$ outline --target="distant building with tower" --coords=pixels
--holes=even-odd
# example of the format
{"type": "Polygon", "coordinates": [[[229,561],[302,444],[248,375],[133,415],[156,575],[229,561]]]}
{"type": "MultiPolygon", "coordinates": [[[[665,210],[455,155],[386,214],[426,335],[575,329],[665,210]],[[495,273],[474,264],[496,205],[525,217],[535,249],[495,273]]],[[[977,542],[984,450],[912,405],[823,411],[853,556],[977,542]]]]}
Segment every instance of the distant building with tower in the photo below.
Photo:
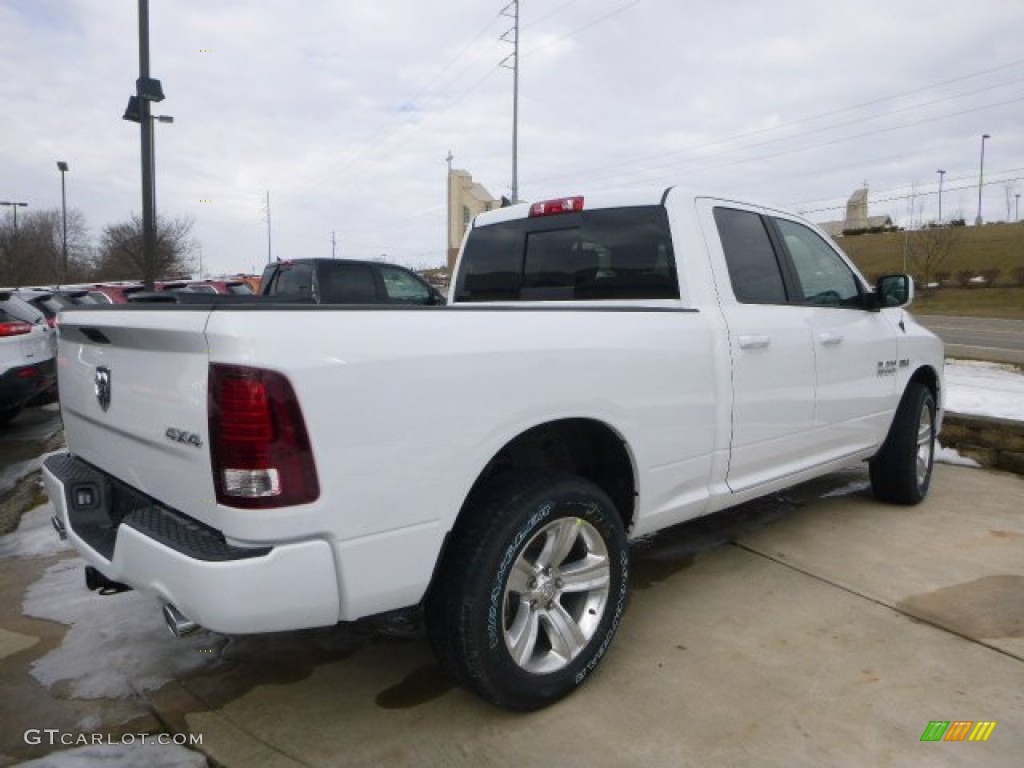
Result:
{"type": "Polygon", "coordinates": [[[854,191],[848,200],[846,208],[846,216],[843,220],[827,222],[818,224],[826,233],[833,237],[841,236],[847,232],[860,232],[894,227],[893,221],[889,215],[882,215],[870,216],[868,210],[868,189],[867,185],[854,191]]]}
{"type": "Polygon", "coordinates": [[[468,171],[451,168],[452,156],[450,152],[447,159],[449,168],[447,186],[448,203],[447,208],[448,231],[447,248],[447,265],[450,276],[453,272],[456,258],[464,236],[474,217],[480,213],[501,207],[502,201],[493,197],[482,184],[475,182],[468,171]]]}

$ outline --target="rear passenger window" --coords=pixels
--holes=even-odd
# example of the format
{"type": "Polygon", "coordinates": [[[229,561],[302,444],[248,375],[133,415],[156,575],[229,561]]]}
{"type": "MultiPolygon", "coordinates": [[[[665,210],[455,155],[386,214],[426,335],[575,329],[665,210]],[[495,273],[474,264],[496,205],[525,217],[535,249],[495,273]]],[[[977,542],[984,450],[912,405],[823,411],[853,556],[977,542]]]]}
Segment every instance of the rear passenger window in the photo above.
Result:
{"type": "Polygon", "coordinates": [[[665,210],[660,206],[596,210],[532,219],[518,219],[473,229],[467,241],[455,294],[455,302],[619,299],[677,299],[680,295],[674,255],[665,210]]]}
{"type": "Polygon", "coordinates": [[[762,217],[753,212],[716,206],[714,215],[728,268],[733,291],[737,300],[742,303],[787,303],[787,296],[780,266],[762,217]]]}
{"type": "Polygon", "coordinates": [[[354,264],[325,264],[321,269],[319,290],[320,294],[319,302],[329,304],[376,303],[378,299],[373,271],[370,266],[354,264]]]}

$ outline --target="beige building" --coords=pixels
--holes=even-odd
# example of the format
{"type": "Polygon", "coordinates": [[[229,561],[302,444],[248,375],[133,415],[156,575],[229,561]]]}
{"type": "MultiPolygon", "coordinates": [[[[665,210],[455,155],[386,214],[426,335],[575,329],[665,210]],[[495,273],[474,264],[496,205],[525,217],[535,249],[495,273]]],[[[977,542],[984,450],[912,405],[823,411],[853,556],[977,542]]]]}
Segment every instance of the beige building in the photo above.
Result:
{"type": "Polygon", "coordinates": [[[848,200],[845,219],[838,221],[826,222],[819,225],[826,233],[833,237],[841,236],[846,230],[865,230],[877,227],[893,227],[893,221],[889,215],[873,216],[868,216],[868,190],[866,186],[855,191],[848,200]]]}
{"type": "Polygon", "coordinates": [[[474,181],[470,173],[464,170],[450,169],[448,175],[448,222],[447,261],[449,276],[453,273],[455,261],[465,233],[474,217],[479,213],[501,207],[501,200],[495,198],[479,183],[474,181]]]}

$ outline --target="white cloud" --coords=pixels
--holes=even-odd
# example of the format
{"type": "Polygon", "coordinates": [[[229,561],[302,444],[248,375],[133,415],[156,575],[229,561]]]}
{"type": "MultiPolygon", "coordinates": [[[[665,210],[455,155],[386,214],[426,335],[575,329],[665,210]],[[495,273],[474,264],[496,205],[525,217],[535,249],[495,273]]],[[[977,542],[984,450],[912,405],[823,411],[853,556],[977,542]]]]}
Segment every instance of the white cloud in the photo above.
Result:
{"type": "MultiPolygon", "coordinates": [[[[986,177],[993,181],[1024,176],[1020,83],[1024,73],[1017,32],[1024,21],[1024,5],[1000,0],[839,4],[791,0],[784,4],[610,0],[522,6],[519,180],[521,196],[532,199],[602,187],[676,183],[730,192],[809,210],[840,204],[865,179],[876,197],[901,196],[915,181],[921,194],[935,193],[939,166],[947,170],[943,210],[971,214],[981,132],[993,134],[986,151],[986,177]]],[[[275,256],[328,255],[334,230],[343,256],[387,255],[406,264],[441,263],[444,252],[444,156],[452,148],[456,166],[466,168],[494,194],[508,193],[511,180],[511,72],[497,66],[511,47],[497,40],[511,22],[498,16],[502,1],[261,2],[182,0],[173,4],[151,3],[152,75],[162,80],[167,97],[157,111],[175,116],[175,125],[157,125],[158,208],[166,214],[194,216],[208,269],[228,271],[258,269],[266,256],[263,196],[270,190],[275,256]]],[[[0,195],[44,209],[61,203],[57,158],[69,161],[68,204],[83,211],[94,232],[140,208],[138,128],[119,119],[138,73],[136,4],[46,0],[0,1],[0,56],[23,65],[0,81],[0,195]]],[[[1005,218],[1002,190],[998,185],[986,188],[986,219],[1005,218]]],[[[874,207],[904,217],[907,203],[893,200],[874,207]]],[[[934,216],[935,195],[919,203],[934,216]]]]}

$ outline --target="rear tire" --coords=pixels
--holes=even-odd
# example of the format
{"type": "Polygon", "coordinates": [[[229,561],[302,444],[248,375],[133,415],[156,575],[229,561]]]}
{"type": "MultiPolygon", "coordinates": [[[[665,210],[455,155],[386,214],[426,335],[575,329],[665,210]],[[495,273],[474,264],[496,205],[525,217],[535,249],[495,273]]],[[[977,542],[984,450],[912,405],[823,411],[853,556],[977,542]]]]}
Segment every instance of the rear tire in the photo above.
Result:
{"type": "Polygon", "coordinates": [[[872,490],[876,498],[883,501],[908,505],[919,504],[925,497],[929,489],[934,460],[936,434],[935,427],[936,405],[934,396],[928,387],[918,382],[910,382],[903,396],[883,447],[869,463],[872,490]]]}
{"type": "Polygon", "coordinates": [[[506,477],[474,496],[454,530],[439,575],[426,603],[427,632],[436,656],[450,676],[491,703],[514,710],[533,710],[551,704],[579,687],[600,662],[613,639],[626,606],[628,591],[628,546],[620,516],[606,494],[590,482],[572,475],[531,470],[506,477]]]}

